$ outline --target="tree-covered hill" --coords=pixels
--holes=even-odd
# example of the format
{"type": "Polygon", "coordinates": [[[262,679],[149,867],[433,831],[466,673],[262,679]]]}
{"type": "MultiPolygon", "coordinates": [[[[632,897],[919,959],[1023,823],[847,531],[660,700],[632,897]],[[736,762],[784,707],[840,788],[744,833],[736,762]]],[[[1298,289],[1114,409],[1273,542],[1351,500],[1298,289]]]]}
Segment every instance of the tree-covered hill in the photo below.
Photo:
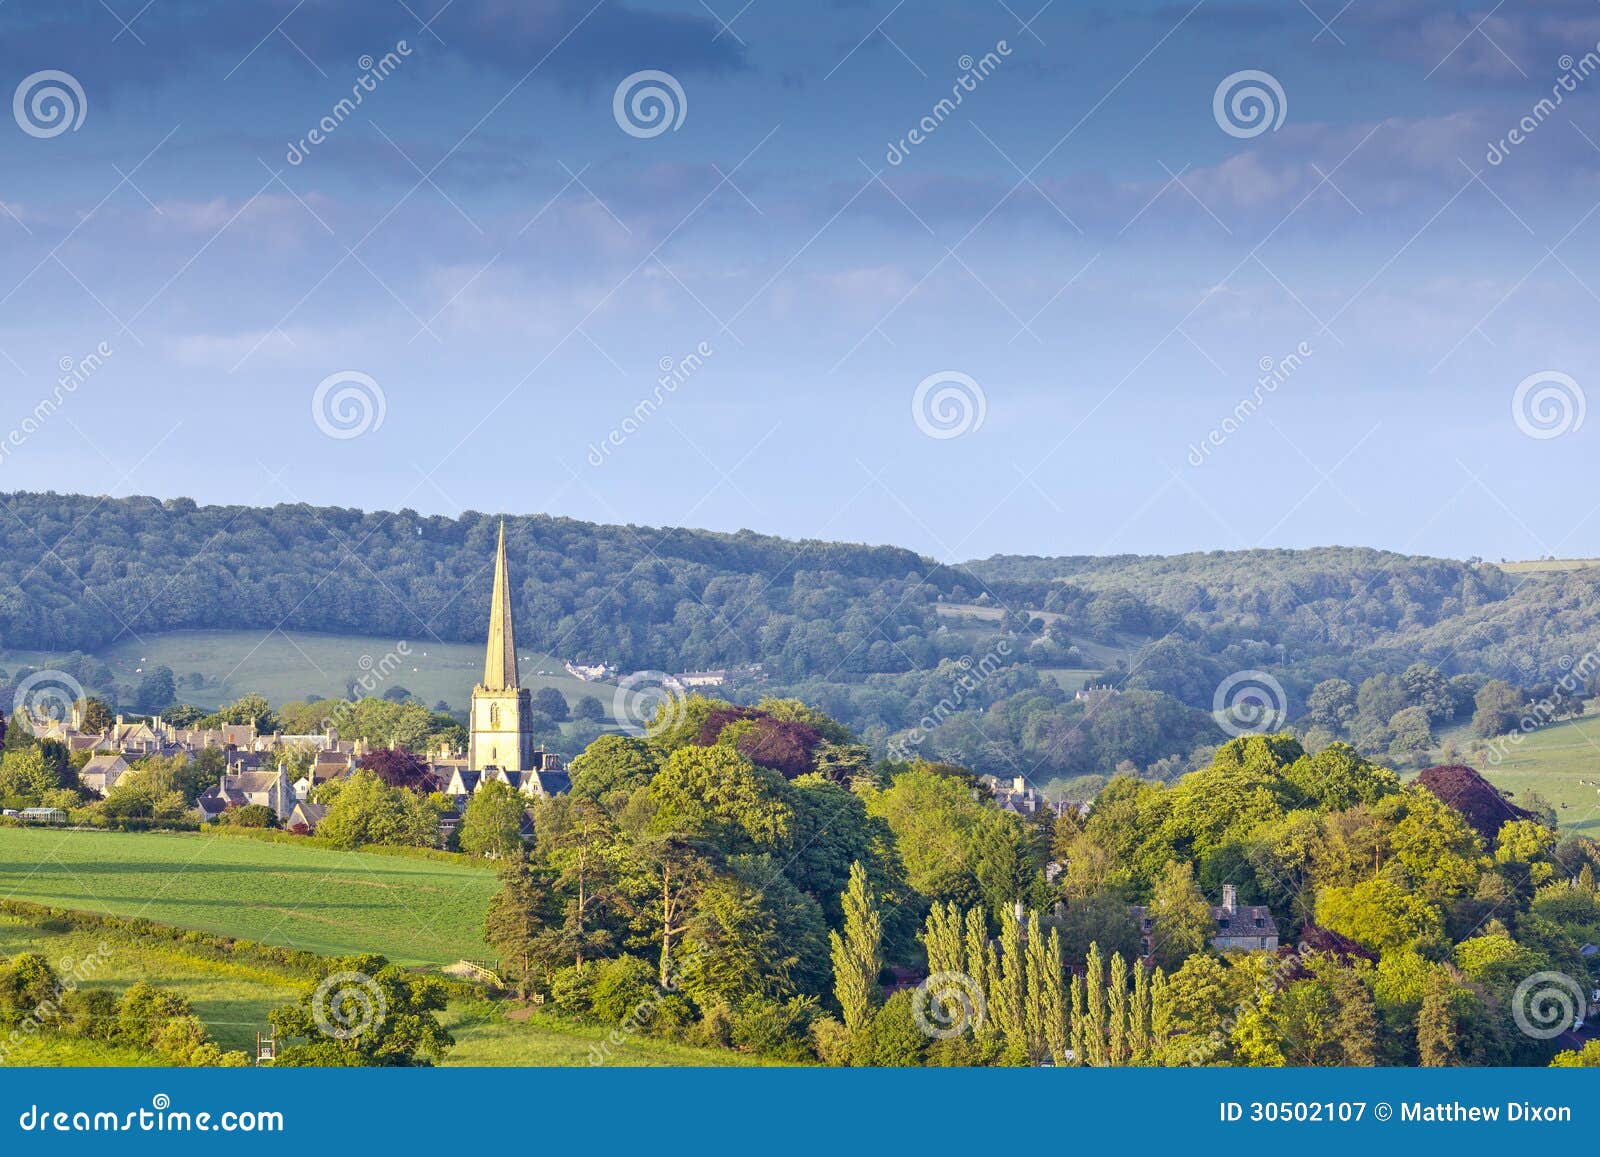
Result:
{"type": "MultiPolygon", "coordinates": [[[[291,629],[466,641],[482,638],[499,516],[473,512],[454,518],[295,505],[270,507],[200,506],[188,499],[98,498],[47,493],[0,496],[8,514],[0,520],[0,645],[10,648],[92,651],[126,635],[185,629],[291,629]]],[[[903,549],[688,530],[599,525],[542,516],[507,517],[521,632],[528,642],[568,658],[668,669],[766,661],[781,675],[802,676],[821,670],[901,670],[938,659],[926,645],[934,630],[932,603],[961,577],[903,549]]]]}
{"type": "MultiPolygon", "coordinates": [[[[989,773],[1050,781],[1130,769],[1160,780],[1202,764],[1228,733],[1213,716],[1219,692],[1238,674],[1266,673],[1281,689],[1282,720],[1323,741],[1343,737],[1367,754],[1412,764],[1464,735],[1486,742],[1520,725],[1526,708],[1556,696],[1564,719],[1600,686],[1600,569],[1511,575],[1492,565],[1341,547],[1140,557],[1000,557],[949,567],[900,548],[507,515],[519,642],[532,651],[629,670],[734,669],[733,696],[796,695],[847,722],[879,753],[892,746],[959,761],[989,773]],[[1076,695],[1084,683],[1116,687],[1115,697],[1076,695]]],[[[499,514],[468,512],[456,518],[293,505],[271,507],[199,506],[191,501],[17,493],[0,499],[0,651],[102,652],[115,641],[178,630],[318,632],[420,641],[477,642],[483,638],[499,514]]],[[[160,710],[172,671],[136,687],[81,656],[54,660],[118,709],[160,710]]],[[[0,692],[24,675],[0,671],[0,692]]]]}

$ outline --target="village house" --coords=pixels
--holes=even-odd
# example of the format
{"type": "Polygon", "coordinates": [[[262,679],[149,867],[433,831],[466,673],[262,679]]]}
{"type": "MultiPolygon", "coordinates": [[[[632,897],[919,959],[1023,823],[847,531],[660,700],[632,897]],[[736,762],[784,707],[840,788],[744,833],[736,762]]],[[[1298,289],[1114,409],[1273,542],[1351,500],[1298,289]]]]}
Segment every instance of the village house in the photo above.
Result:
{"type": "Polygon", "coordinates": [[[283,826],[288,830],[296,834],[314,834],[317,827],[325,816],[328,808],[324,805],[302,801],[296,802],[283,826]]]}
{"type": "Polygon", "coordinates": [[[288,819],[298,801],[285,770],[280,766],[276,771],[250,771],[223,775],[219,784],[210,788],[197,799],[196,803],[205,822],[214,822],[221,813],[231,808],[257,805],[269,807],[281,822],[288,819]]]}
{"type": "Polygon", "coordinates": [[[126,760],[119,754],[100,753],[93,756],[78,773],[79,784],[86,790],[91,791],[103,797],[130,768],[126,760]]]}
{"type": "MultiPolygon", "coordinates": [[[[1263,905],[1240,906],[1237,901],[1237,887],[1227,883],[1222,889],[1222,904],[1209,907],[1212,926],[1208,943],[1213,951],[1277,951],[1279,944],[1279,930],[1269,908],[1263,905]]],[[[1156,932],[1153,918],[1145,906],[1133,906],[1131,910],[1140,928],[1143,955],[1148,958],[1153,954],[1156,932]]]]}

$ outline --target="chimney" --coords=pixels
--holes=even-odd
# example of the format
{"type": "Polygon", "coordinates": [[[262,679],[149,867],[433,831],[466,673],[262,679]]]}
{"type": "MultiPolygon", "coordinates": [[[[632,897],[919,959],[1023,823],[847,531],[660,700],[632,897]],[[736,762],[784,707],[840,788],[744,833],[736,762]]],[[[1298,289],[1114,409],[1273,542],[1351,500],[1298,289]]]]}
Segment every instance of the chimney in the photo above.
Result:
{"type": "Polygon", "coordinates": [[[1231,884],[1224,884],[1222,891],[1222,908],[1230,915],[1237,912],[1237,897],[1236,886],[1231,884]]]}
{"type": "Polygon", "coordinates": [[[1026,779],[1023,775],[1018,775],[1013,778],[1013,791],[1020,793],[1026,791],[1026,779]]]}

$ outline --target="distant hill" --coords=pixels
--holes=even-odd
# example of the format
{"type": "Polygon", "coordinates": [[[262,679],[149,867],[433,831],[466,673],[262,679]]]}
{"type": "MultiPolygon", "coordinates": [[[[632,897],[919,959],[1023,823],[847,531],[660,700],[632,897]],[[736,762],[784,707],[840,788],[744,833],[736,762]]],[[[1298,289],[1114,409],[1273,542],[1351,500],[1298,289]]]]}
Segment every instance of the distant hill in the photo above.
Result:
{"type": "MultiPolygon", "coordinates": [[[[19,493],[0,497],[11,516],[0,520],[0,645],[13,649],[94,650],[131,635],[176,630],[286,629],[450,641],[482,639],[499,515],[469,512],[457,518],[308,506],[197,506],[193,501],[19,493]]],[[[560,518],[514,515],[506,517],[521,636],[530,645],[569,658],[675,670],[767,660],[792,676],[835,665],[842,670],[902,670],[937,657],[919,642],[934,631],[933,602],[962,577],[905,549],[690,530],[598,525],[560,518]]]]}
{"type": "MultiPolygon", "coordinates": [[[[1366,674],[1424,658],[1457,669],[1528,680],[1557,677],[1577,646],[1600,646],[1600,568],[1505,573],[1498,566],[1342,547],[1143,556],[998,556],[951,568],[899,547],[785,539],[752,533],[597,524],[539,515],[509,515],[507,522],[522,642],[560,657],[640,668],[685,669],[761,662],[775,679],[791,681],[913,671],[961,654],[974,638],[947,639],[937,608],[980,601],[995,610],[995,630],[1059,625],[1090,654],[1102,643],[1124,651],[1169,636],[1219,656],[1230,648],[1269,648],[1274,661],[1307,674],[1366,674]]],[[[303,505],[202,507],[190,500],[19,493],[0,496],[11,516],[0,520],[0,647],[91,652],[133,635],[178,630],[292,630],[471,643],[482,637],[497,514],[468,512],[457,518],[303,505]]],[[[1039,666],[1069,665],[1038,653],[1039,666]]]]}
{"type": "MultiPolygon", "coordinates": [[[[1065,781],[1128,766],[1161,779],[1201,764],[1227,735],[1213,714],[1217,693],[1238,675],[1262,672],[1281,685],[1283,717],[1302,726],[1314,684],[1335,677],[1361,686],[1360,715],[1340,733],[1367,751],[1414,761],[1421,745],[1470,720],[1474,689],[1491,676],[1528,688],[1560,678],[1600,647],[1600,568],[1508,573],[1493,565],[1346,547],[1095,558],[1002,556],[949,567],[902,548],[507,515],[519,649],[551,659],[613,663],[625,671],[731,668],[736,679],[719,693],[746,703],[769,693],[800,697],[846,722],[877,752],[905,748],[999,775],[1065,781]],[[1401,734],[1399,712],[1425,693],[1393,680],[1419,659],[1463,680],[1429,735],[1401,734]],[[1122,695],[1076,698],[1084,684],[1115,686],[1122,695]]],[[[121,706],[148,698],[142,660],[183,650],[154,642],[131,650],[129,641],[177,631],[226,632],[207,663],[172,660],[181,695],[267,687],[278,697],[341,687],[350,671],[349,640],[477,644],[484,636],[498,514],[468,512],[456,518],[314,506],[199,506],[192,501],[20,493],[0,497],[0,647],[17,683],[25,667],[49,661],[121,706]],[[328,661],[267,676],[260,641],[275,630],[326,634],[328,661]]],[[[441,649],[397,678],[441,698],[441,649]]]]}

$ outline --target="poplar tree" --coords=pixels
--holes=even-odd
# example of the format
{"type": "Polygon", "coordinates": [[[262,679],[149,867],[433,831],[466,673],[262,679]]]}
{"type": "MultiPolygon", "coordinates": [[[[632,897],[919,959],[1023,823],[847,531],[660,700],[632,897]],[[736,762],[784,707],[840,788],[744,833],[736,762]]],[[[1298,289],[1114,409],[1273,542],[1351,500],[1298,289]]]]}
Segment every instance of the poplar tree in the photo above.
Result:
{"type": "Polygon", "coordinates": [[[1074,1064],[1080,1066],[1087,1064],[1087,1016],[1085,1004],[1085,985],[1075,973],[1071,978],[1069,988],[1069,1004],[1070,1008],[1069,1029],[1069,1038],[1074,1056],[1074,1064]]]}
{"type": "Polygon", "coordinates": [[[930,908],[922,940],[927,954],[930,975],[944,972],[957,973],[965,971],[965,956],[962,934],[962,914],[952,900],[945,905],[936,903],[930,908]]]}
{"type": "Polygon", "coordinates": [[[1026,977],[1027,999],[1025,1019],[1029,1061],[1036,1064],[1048,1054],[1059,1064],[1065,1064],[1066,1044],[1066,1012],[1063,994],[1059,935],[1053,929],[1048,940],[1041,933],[1037,913],[1030,913],[1027,934],[1026,957],[1026,977]]]}
{"type": "Polygon", "coordinates": [[[1135,966],[1133,998],[1130,1011],[1129,1034],[1133,1063],[1148,1064],[1151,1045],[1152,991],[1150,971],[1140,962],[1135,966]]]}
{"type": "Polygon", "coordinates": [[[1153,1064],[1165,1065],[1165,1052],[1173,1032],[1174,1009],[1168,974],[1158,965],[1152,975],[1150,983],[1150,1046],[1153,1064]]]}
{"type": "Polygon", "coordinates": [[[991,1014],[1014,1059],[1027,1054],[1028,1045],[1025,1021],[1025,974],[1020,921],[1008,912],[1002,919],[998,951],[991,956],[988,996],[991,1014]]]}
{"type": "Polygon", "coordinates": [[[1105,967],[1097,941],[1090,945],[1086,961],[1084,1043],[1085,1047],[1084,1064],[1102,1068],[1107,1063],[1106,1046],[1107,1005],[1105,983],[1105,967]]]}
{"type": "Polygon", "coordinates": [[[852,864],[847,888],[842,896],[844,915],[844,936],[830,930],[830,943],[835,985],[835,995],[842,1010],[845,1026],[856,1041],[871,1017],[877,993],[877,978],[882,967],[882,919],[862,864],[857,861],[852,864]]]}
{"type": "Polygon", "coordinates": [[[1130,1051],[1129,1034],[1129,998],[1127,965],[1120,951],[1112,954],[1110,970],[1108,1012],[1108,1064],[1121,1067],[1128,1064],[1130,1051]]]}
{"type": "MultiPolygon", "coordinates": [[[[996,970],[992,960],[992,952],[982,911],[976,907],[966,913],[965,948],[965,975],[984,993],[984,1004],[989,1002],[988,993],[993,982],[992,975],[996,970]]],[[[991,1012],[987,1012],[980,1021],[974,1024],[975,1035],[981,1037],[994,1033],[995,1021],[991,1012]]]]}

